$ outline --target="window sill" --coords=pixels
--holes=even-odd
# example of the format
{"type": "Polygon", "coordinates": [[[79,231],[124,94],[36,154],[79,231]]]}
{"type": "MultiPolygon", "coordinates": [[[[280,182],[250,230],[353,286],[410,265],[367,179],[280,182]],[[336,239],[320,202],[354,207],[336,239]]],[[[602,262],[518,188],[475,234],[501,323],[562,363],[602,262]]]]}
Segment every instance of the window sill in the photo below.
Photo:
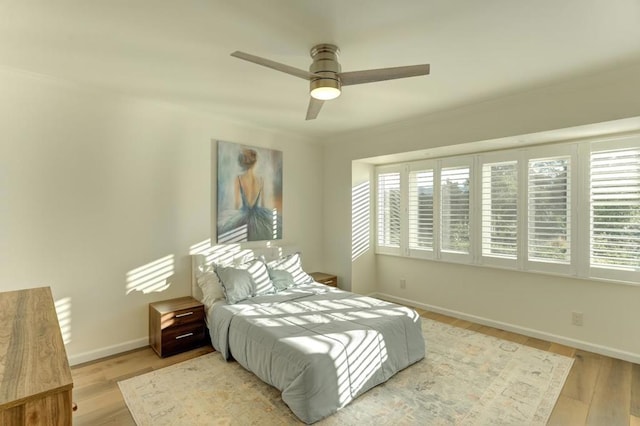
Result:
{"type": "Polygon", "coordinates": [[[585,276],[580,276],[576,274],[566,274],[550,271],[536,270],[482,263],[473,263],[444,259],[436,259],[414,256],[405,256],[398,253],[389,253],[376,251],[376,256],[386,256],[406,259],[420,261],[432,262],[446,264],[465,265],[471,267],[476,267],[507,271],[533,274],[537,274],[562,278],[574,279],[602,283],[640,287],[640,281],[630,281],[612,278],[585,276]]]}

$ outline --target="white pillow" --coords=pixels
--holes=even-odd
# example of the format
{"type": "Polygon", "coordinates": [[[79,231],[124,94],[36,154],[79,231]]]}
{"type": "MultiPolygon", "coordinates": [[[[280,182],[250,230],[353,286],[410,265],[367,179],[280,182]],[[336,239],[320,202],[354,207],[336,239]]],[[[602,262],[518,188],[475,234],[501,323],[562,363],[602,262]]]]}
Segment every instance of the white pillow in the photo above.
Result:
{"type": "Polygon", "coordinates": [[[224,292],[220,282],[217,275],[213,271],[209,271],[200,275],[197,279],[197,283],[201,290],[203,294],[202,302],[208,307],[212,305],[215,301],[219,300],[224,299],[224,292]]]}
{"type": "Polygon", "coordinates": [[[300,253],[295,253],[288,256],[267,263],[269,274],[276,289],[281,290],[302,284],[310,283],[314,282],[313,278],[302,269],[301,262],[301,257],[300,253]]]}
{"type": "Polygon", "coordinates": [[[254,296],[256,296],[274,293],[276,290],[270,278],[266,264],[262,260],[256,259],[247,263],[247,269],[251,276],[254,283],[254,296]]]}

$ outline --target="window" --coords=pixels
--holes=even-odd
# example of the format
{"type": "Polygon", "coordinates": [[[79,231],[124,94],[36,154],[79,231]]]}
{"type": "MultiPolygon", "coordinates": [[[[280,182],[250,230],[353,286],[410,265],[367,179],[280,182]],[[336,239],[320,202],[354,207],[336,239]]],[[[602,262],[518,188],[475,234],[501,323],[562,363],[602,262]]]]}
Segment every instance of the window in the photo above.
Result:
{"type": "Polygon", "coordinates": [[[383,247],[400,248],[401,217],[400,210],[401,197],[400,188],[400,172],[378,173],[377,180],[377,243],[379,247],[383,247]]]}
{"type": "Polygon", "coordinates": [[[377,168],[377,253],[491,266],[588,278],[595,278],[640,284],[640,135],[548,145],[423,161],[377,168]]]}
{"type": "Polygon", "coordinates": [[[467,165],[462,167],[457,167],[443,168],[441,172],[440,186],[441,188],[441,206],[440,210],[441,220],[441,247],[443,252],[462,253],[470,253],[470,169],[467,165]]]}
{"type": "Polygon", "coordinates": [[[590,267],[620,270],[640,270],[640,149],[627,149],[591,152],[590,164],[590,267]]]}
{"type": "Polygon", "coordinates": [[[517,161],[507,161],[509,162],[491,163],[482,164],[482,256],[494,258],[516,260],[518,250],[518,196],[517,161]]]}
{"type": "Polygon", "coordinates": [[[556,158],[534,159],[528,161],[528,260],[551,263],[569,264],[571,259],[570,241],[571,219],[570,176],[570,157],[557,157],[556,158]]]}
{"type": "Polygon", "coordinates": [[[409,174],[409,248],[413,250],[423,250],[432,251],[434,240],[434,169],[410,171],[409,174]]]}

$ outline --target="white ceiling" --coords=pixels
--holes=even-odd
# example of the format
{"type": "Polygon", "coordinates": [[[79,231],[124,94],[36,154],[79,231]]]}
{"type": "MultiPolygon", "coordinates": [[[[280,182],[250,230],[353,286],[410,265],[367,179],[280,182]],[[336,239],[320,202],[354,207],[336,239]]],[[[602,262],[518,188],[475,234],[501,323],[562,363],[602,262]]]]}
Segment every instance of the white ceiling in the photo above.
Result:
{"type": "Polygon", "coordinates": [[[98,1],[76,0],[0,0],[0,66],[20,69],[79,82],[127,94],[194,107],[241,122],[317,137],[393,122],[498,97],[640,61],[640,0],[321,0],[118,0],[98,1]],[[309,48],[318,43],[335,43],[341,48],[340,60],[343,71],[431,63],[431,76],[345,87],[340,98],[326,103],[316,121],[304,121],[308,99],[308,83],[301,79],[233,58],[228,54],[239,50],[305,69],[310,65],[309,48]]]}

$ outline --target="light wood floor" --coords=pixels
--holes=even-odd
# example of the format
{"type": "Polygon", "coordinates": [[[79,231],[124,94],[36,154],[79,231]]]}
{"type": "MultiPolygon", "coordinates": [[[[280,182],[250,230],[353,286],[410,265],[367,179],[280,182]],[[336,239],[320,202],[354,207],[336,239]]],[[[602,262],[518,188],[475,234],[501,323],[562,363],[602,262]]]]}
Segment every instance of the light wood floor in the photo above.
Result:
{"type": "MultiPolygon", "coordinates": [[[[549,421],[550,425],[640,426],[640,365],[615,359],[521,335],[418,309],[419,313],[424,317],[551,352],[573,357],[575,361],[549,421]]],[[[204,347],[161,360],[149,347],[89,363],[73,367],[72,372],[74,383],[74,400],[78,405],[78,409],[74,414],[74,425],[114,425],[123,426],[135,425],[117,386],[118,381],[212,352],[212,347],[204,347]]]]}

